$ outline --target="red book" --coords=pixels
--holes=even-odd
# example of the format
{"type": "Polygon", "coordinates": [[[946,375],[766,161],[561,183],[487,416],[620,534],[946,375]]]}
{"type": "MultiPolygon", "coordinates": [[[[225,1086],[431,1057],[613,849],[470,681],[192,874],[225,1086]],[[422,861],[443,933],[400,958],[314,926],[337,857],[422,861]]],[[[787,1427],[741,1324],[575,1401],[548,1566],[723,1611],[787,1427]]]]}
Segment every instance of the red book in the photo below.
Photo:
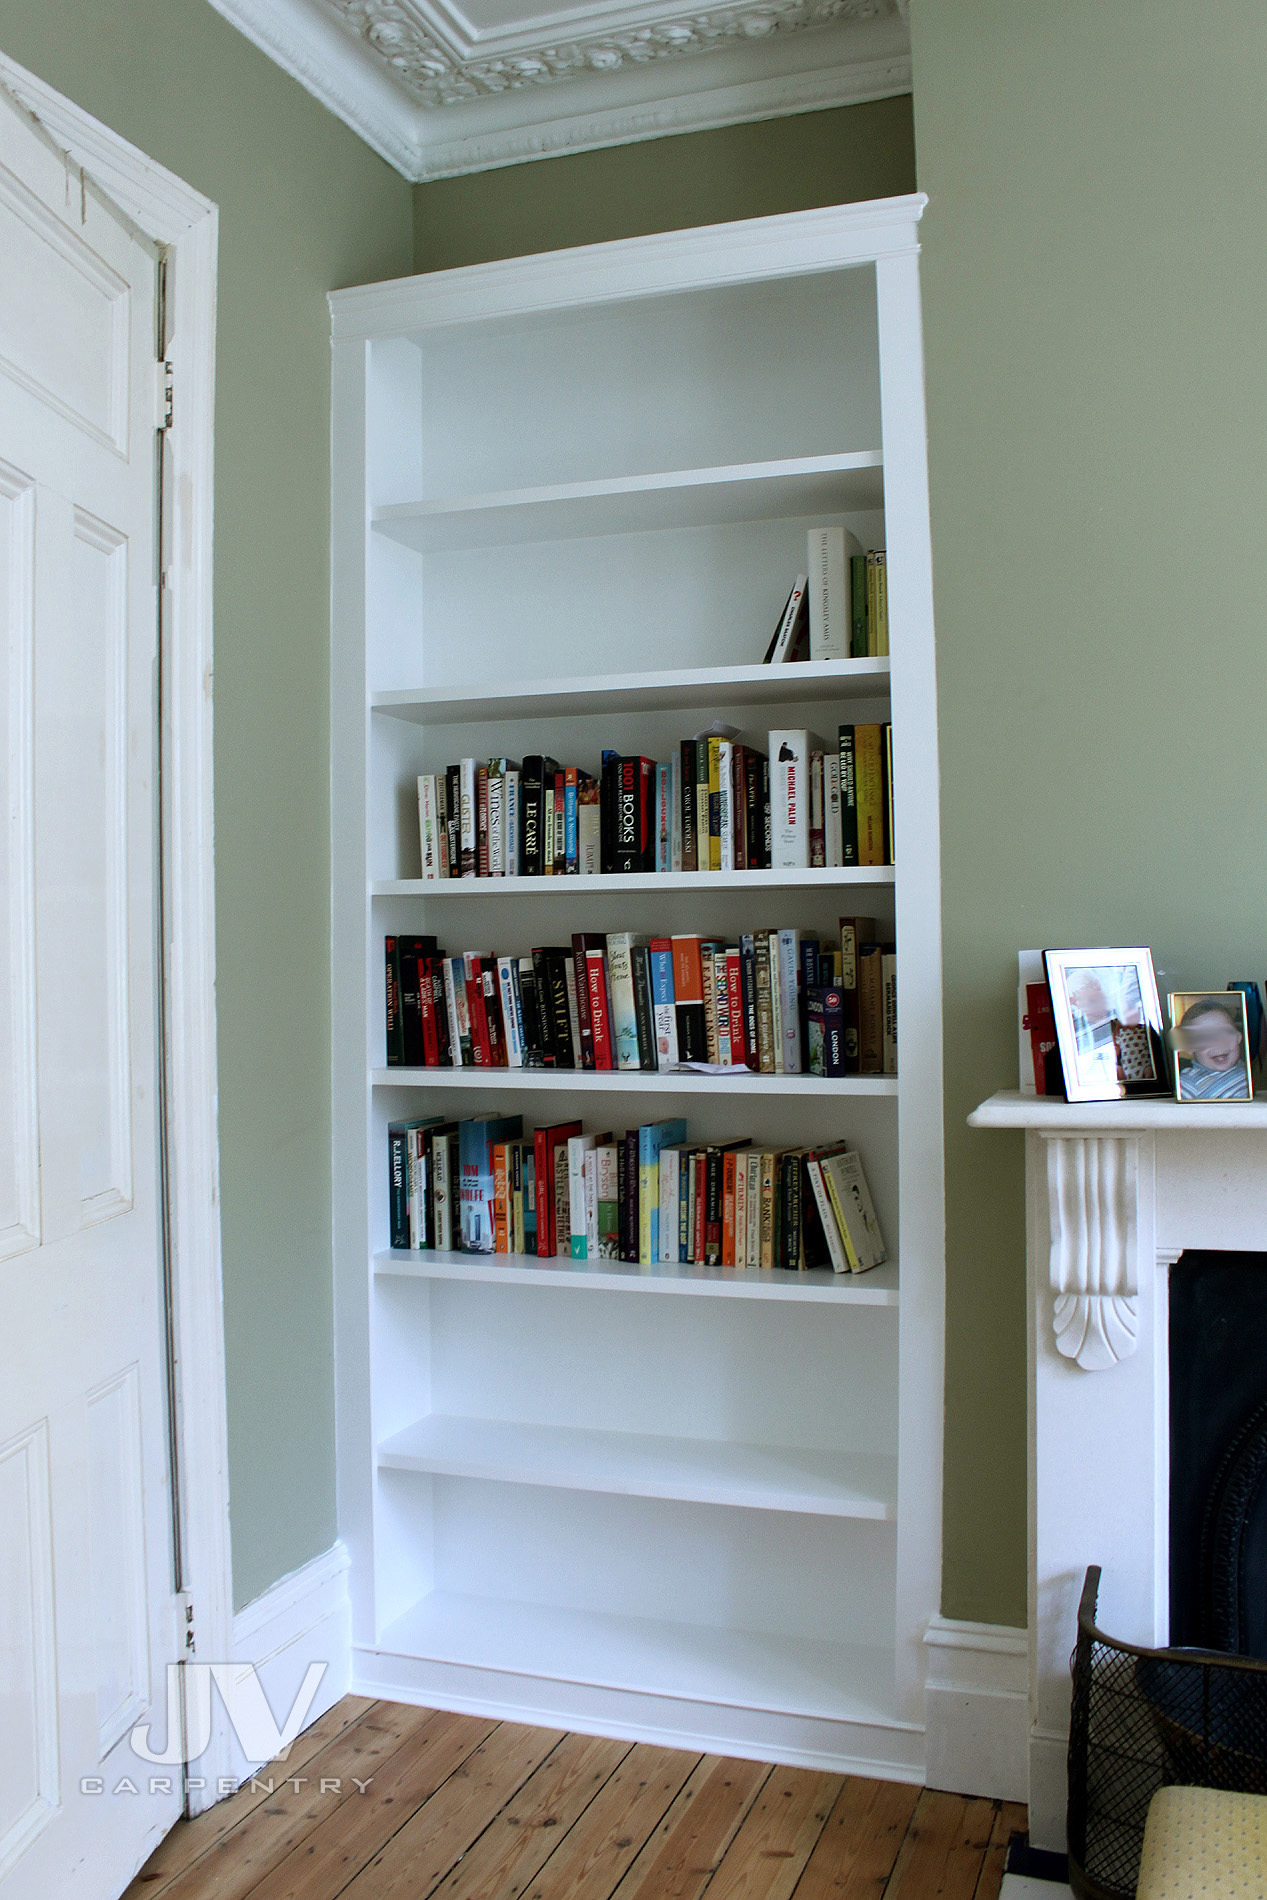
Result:
{"type": "Polygon", "coordinates": [[[1049,1056],[1056,1047],[1056,1031],[1049,988],[1046,983],[1026,984],[1026,1010],[1025,1023],[1030,1035],[1036,1092],[1040,1096],[1047,1095],[1047,1069],[1049,1056]]]}
{"type": "Polygon", "coordinates": [[[476,1066],[493,1067],[491,1046],[485,1009],[480,956],[467,952],[464,957],[466,991],[470,1018],[473,1060],[476,1066]]]}
{"type": "Polygon", "coordinates": [[[747,1060],[744,1030],[745,1024],[745,1015],[743,1007],[740,952],[736,949],[726,949],[726,978],[729,1016],[730,1058],[732,1065],[744,1065],[747,1060]]]}
{"type": "Polygon", "coordinates": [[[486,878],[489,874],[488,835],[488,769],[486,763],[477,766],[477,875],[486,878]]]}
{"type": "Polygon", "coordinates": [[[579,1051],[580,1065],[583,1069],[592,1070],[596,1067],[591,1005],[587,965],[589,945],[593,944],[601,947],[605,940],[599,936],[588,937],[580,932],[572,935],[573,968],[576,992],[578,1026],[581,1046],[579,1051]]]}
{"type": "Polygon", "coordinates": [[[737,1156],[733,1150],[725,1153],[723,1159],[721,1244],[721,1264],[725,1266],[735,1266],[735,1215],[737,1156]]]}
{"type": "Polygon", "coordinates": [[[597,938],[599,948],[587,948],[585,962],[595,1068],[602,1071],[614,1070],[615,1062],[611,1033],[611,1022],[604,940],[597,938]]]}
{"type": "Polygon", "coordinates": [[[582,1132],[581,1122],[577,1121],[536,1129],[534,1133],[535,1193],[537,1216],[537,1255],[548,1259],[554,1256],[556,1241],[554,1212],[555,1204],[555,1162],[558,1149],[562,1146],[566,1168],[566,1145],[569,1138],[582,1132]]]}
{"type": "Polygon", "coordinates": [[[436,1023],[433,978],[433,958],[419,958],[418,976],[425,1066],[439,1066],[439,1042],[436,1023]]]}

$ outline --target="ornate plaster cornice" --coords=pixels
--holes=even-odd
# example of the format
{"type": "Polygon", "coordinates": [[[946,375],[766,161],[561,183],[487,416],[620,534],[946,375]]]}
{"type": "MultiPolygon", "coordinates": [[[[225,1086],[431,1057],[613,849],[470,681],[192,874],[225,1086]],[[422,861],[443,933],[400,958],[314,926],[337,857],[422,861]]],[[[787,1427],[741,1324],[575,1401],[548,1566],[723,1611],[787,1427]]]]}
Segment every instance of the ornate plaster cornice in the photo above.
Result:
{"type": "Polygon", "coordinates": [[[223,15],[413,182],[553,155],[892,96],[911,89],[905,0],[737,0],[712,8],[669,0],[586,0],[565,10],[545,5],[510,26],[478,27],[453,0],[211,0],[223,15]]]}

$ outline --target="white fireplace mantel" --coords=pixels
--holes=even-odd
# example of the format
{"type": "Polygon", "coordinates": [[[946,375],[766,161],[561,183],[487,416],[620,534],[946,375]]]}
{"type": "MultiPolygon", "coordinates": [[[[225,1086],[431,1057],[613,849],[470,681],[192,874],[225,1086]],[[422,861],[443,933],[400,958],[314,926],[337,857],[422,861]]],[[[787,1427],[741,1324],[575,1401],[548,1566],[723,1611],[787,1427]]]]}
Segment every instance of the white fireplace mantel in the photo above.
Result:
{"type": "Polygon", "coordinates": [[[1165,1644],[1169,1634],[1169,1271],[1187,1249],[1267,1253],[1267,1103],[1180,1104],[1164,1099],[1082,1104],[1006,1092],[992,1096],[968,1118],[974,1129],[1023,1131],[1026,1137],[1029,1429],[1030,1834],[1034,1845],[1064,1851],[1070,1653],[1075,1639],[1077,1602],[1087,1564],[1103,1566],[1098,1621],[1115,1636],[1148,1645],[1165,1644]]]}

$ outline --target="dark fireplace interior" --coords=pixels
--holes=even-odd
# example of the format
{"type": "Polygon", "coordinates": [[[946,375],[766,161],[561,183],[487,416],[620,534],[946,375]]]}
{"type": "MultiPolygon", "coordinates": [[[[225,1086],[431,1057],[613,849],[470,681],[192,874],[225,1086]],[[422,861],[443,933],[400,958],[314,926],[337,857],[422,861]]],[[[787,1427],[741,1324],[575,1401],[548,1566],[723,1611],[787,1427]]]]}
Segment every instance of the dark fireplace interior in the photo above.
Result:
{"type": "Polygon", "coordinates": [[[1267,1255],[1185,1251],[1170,1273],[1170,1639],[1173,1646],[1196,1646],[1267,1659],[1267,1255]]]}

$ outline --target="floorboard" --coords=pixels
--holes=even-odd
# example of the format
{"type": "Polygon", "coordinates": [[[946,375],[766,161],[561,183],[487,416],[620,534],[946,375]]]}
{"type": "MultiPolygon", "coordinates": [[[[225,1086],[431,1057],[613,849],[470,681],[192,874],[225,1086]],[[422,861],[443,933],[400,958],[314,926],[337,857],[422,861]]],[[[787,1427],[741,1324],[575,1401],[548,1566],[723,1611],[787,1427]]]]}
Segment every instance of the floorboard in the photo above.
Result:
{"type": "Polygon", "coordinates": [[[284,1763],[272,1764],[225,1802],[174,1829],[130,1886],[123,1900],[705,1900],[949,1900],[998,1900],[1009,1840],[1026,1829],[1025,1808],[856,1777],[750,1762],[348,1697],[297,1740],[284,1763]]]}

